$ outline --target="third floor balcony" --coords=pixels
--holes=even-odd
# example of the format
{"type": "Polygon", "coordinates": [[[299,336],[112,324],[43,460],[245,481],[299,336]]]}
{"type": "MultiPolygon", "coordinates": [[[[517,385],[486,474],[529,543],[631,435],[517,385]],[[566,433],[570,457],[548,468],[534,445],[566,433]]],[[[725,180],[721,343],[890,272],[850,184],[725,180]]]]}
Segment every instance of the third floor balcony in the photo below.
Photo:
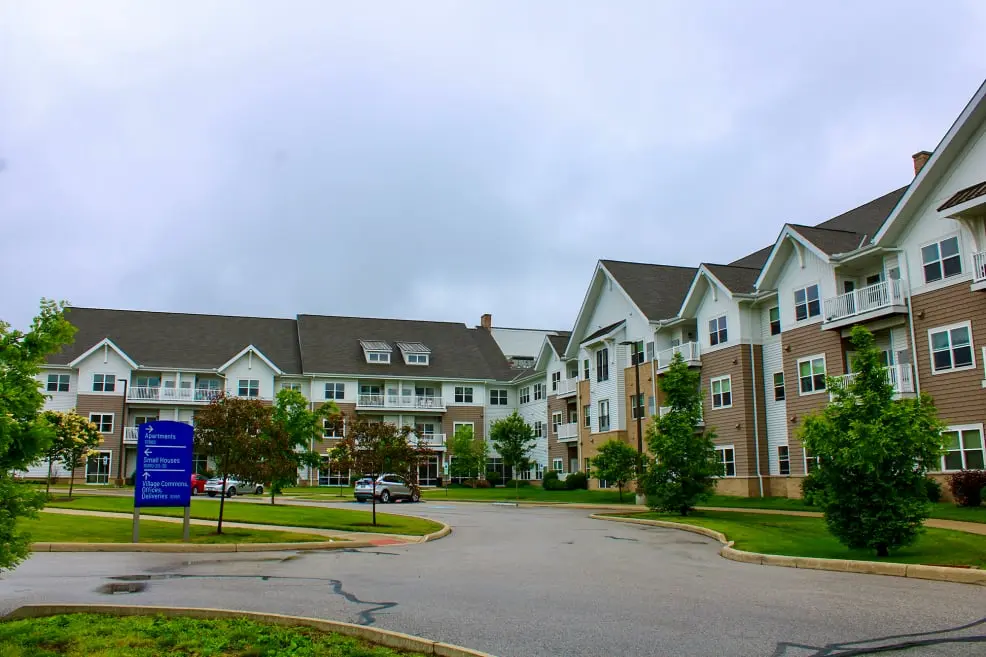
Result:
{"type": "Polygon", "coordinates": [[[551,393],[560,397],[567,397],[575,395],[577,391],[578,382],[578,378],[564,378],[554,383],[551,393]]]}
{"type": "Polygon", "coordinates": [[[980,251],[973,254],[973,285],[978,289],[986,289],[986,251],[980,251]]]}
{"type": "Polygon", "coordinates": [[[667,370],[670,366],[676,353],[680,354],[687,365],[692,366],[701,366],[701,361],[700,346],[698,342],[688,342],[683,344],[674,346],[660,351],[656,353],[657,367],[659,372],[667,370]]]}
{"type": "Polygon", "coordinates": [[[822,327],[830,329],[839,328],[856,323],[899,313],[906,313],[906,293],[905,284],[900,280],[891,279],[850,291],[840,295],[826,299],[824,304],[825,320],[822,327]]]}
{"type": "Polygon", "coordinates": [[[559,443],[563,443],[574,442],[578,440],[579,432],[579,427],[577,422],[575,423],[558,424],[557,435],[557,439],[559,443]]]}
{"type": "Polygon", "coordinates": [[[409,394],[358,394],[356,406],[357,410],[370,410],[389,409],[411,411],[444,411],[446,407],[443,397],[409,394]]]}

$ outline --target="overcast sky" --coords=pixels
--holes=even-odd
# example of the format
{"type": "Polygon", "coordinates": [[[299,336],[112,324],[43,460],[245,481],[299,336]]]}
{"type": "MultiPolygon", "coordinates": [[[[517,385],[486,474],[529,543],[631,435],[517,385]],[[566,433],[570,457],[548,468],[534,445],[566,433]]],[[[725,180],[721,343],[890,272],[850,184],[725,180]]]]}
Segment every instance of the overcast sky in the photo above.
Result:
{"type": "Polygon", "coordinates": [[[733,260],[773,241],[784,222],[816,223],[907,183],[912,176],[911,153],[934,148],[985,76],[986,2],[916,2],[599,1],[229,2],[188,0],[52,2],[0,0],[0,318],[25,327],[43,295],[83,306],[275,316],[314,313],[478,322],[481,313],[492,311],[496,325],[570,329],[597,258],[686,265],[733,260]]]}

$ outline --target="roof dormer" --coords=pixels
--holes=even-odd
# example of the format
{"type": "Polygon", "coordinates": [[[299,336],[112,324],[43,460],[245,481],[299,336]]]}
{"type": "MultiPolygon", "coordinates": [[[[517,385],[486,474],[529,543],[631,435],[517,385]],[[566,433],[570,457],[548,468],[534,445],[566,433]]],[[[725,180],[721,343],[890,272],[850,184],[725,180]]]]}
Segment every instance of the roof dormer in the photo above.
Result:
{"type": "Polygon", "coordinates": [[[385,341],[375,340],[359,340],[364,352],[364,354],[367,362],[373,364],[390,364],[391,360],[392,348],[390,344],[385,341]]]}
{"type": "Polygon", "coordinates": [[[398,347],[402,353],[405,363],[411,365],[426,366],[430,364],[430,349],[422,343],[418,342],[397,342],[398,347]]]}

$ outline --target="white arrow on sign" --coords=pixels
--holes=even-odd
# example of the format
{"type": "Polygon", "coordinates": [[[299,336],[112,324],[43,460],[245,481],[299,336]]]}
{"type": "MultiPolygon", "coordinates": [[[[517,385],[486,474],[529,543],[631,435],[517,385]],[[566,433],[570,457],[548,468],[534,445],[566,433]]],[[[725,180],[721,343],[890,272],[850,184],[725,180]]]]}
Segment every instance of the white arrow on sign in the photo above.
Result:
{"type": "Polygon", "coordinates": [[[143,474],[143,477],[146,481],[150,476],[149,472],[145,471],[143,474]]]}
{"type": "Polygon", "coordinates": [[[145,457],[151,455],[151,451],[150,448],[145,448],[144,453],[145,457]]]}

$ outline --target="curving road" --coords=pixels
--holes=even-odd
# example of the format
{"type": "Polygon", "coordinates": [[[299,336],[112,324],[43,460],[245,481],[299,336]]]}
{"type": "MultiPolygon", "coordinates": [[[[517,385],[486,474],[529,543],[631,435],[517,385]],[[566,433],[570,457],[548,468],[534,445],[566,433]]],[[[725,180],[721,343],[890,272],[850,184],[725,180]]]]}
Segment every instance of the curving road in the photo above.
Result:
{"type": "Polygon", "coordinates": [[[592,520],[581,510],[431,502],[387,507],[388,511],[431,517],[453,525],[453,535],[429,544],[319,553],[174,554],[38,554],[0,580],[0,613],[29,602],[86,602],[223,607],[321,617],[374,625],[480,649],[504,657],[539,655],[723,655],[788,656],[865,654],[860,649],[914,642],[916,647],[880,654],[961,655],[986,654],[986,623],[959,628],[986,617],[986,592],[982,587],[877,576],[765,567],[720,559],[715,541],[685,532],[592,520]]]}

